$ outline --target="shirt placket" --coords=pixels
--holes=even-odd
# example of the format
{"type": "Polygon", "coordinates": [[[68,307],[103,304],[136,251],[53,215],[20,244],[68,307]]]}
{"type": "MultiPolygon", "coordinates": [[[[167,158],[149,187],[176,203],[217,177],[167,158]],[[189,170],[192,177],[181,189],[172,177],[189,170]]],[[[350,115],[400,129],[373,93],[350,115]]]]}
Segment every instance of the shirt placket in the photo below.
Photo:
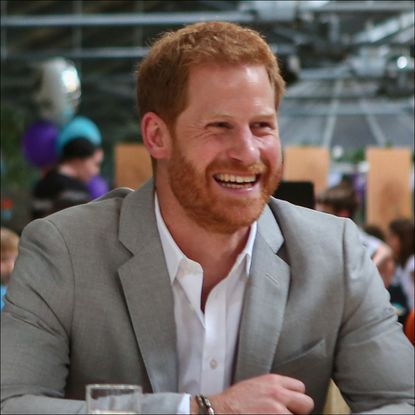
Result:
{"type": "Polygon", "coordinates": [[[226,288],[224,282],[222,282],[212,290],[206,302],[204,318],[205,328],[205,334],[203,346],[202,371],[201,376],[201,392],[205,394],[215,394],[223,391],[223,386],[225,371],[226,343],[226,288]]]}

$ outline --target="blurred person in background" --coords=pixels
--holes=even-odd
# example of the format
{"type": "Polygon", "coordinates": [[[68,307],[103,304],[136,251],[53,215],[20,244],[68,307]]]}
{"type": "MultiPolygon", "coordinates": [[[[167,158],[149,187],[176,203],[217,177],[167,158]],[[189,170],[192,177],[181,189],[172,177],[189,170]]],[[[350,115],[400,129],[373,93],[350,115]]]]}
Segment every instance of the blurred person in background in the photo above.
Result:
{"type": "Polygon", "coordinates": [[[3,309],[4,304],[3,297],[5,296],[10,279],[18,253],[19,236],[15,232],[10,229],[1,226],[0,233],[0,262],[1,284],[1,305],[0,309],[3,309]]]}
{"type": "Polygon", "coordinates": [[[414,243],[414,222],[409,219],[403,218],[392,220],[388,227],[387,242],[392,248],[396,264],[396,269],[393,284],[400,285],[406,297],[410,309],[414,309],[414,270],[415,266],[414,243]]]}
{"type": "Polygon", "coordinates": [[[44,217],[52,213],[68,207],[85,203],[91,200],[90,194],[87,184],[91,179],[99,174],[101,165],[103,158],[103,152],[101,148],[86,138],[79,137],[72,139],[64,146],[57,166],[50,171],[36,184],[33,192],[32,209],[32,219],[44,217]]]}
{"type": "Polygon", "coordinates": [[[367,223],[362,226],[362,230],[369,235],[371,235],[380,240],[384,242],[386,242],[385,239],[385,234],[383,230],[377,225],[371,223],[367,223]]]}
{"type": "MultiPolygon", "coordinates": [[[[353,220],[359,207],[359,203],[356,191],[350,183],[345,181],[328,188],[316,196],[316,210],[353,220]]],[[[389,285],[394,273],[392,250],[387,244],[380,239],[374,236],[369,234],[359,227],[359,234],[361,242],[366,248],[370,256],[376,265],[386,285],[389,285]]]]}
{"type": "MultiPolygon", "coordinates": [[[[385,287],[388,291],[390,295],[390,302],[395,308],[398,317],[398,321],[403,325],[404,325],[410,311],[410,307],[408,303],[407,297],[402,289],[401,284],[395,282],[394,280],[396,267],[395,266],[395,258],[391,255],[383,262],[381,275],[383,279],[385,287]]],[[[385,234],[381,228],[372,224],[367,224],[363,226],[363,230],[369,235],[373,236],[384,242],[385,242],[386,238],[385,234]]]]}
{"type": "Polygon", "coordinates": [[[274,52],[258,32],[227,22],[199,22],[159,37],[138,68],[137,87],[143,141],[153,160],[153,178],[136,190],[116,189],[99,200],[56,213],[30,223],[22,233],[20,251],[2,315],[2,413],[86,413],[85,386],[92,383],[133,383],[143,386],[143,413],[213,414],[218,413],[322,413],[330,378],[334,379],[354,413],[413,413],[413,348],[401,330],[375,266],[360,243],[356,227],[351,221],[311,210],[271,197],[282,175],[282,156],[277,113],[285,88],[274,52]]]}

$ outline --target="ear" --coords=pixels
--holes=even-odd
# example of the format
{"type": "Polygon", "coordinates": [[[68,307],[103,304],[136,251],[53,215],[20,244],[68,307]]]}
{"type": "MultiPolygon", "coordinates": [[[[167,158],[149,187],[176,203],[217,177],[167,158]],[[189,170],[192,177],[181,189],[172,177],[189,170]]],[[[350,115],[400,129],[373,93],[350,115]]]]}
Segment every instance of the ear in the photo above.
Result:
{"type": "Polygon", "coordinates": [[[171,142],[171,137],[166,124],[158,115],[152,112],[148,112],[142,117],[141,124],[141,130],[144,143],[150,154],[154,159],[158,160],[167,158],[170,154],[171,142]]]}

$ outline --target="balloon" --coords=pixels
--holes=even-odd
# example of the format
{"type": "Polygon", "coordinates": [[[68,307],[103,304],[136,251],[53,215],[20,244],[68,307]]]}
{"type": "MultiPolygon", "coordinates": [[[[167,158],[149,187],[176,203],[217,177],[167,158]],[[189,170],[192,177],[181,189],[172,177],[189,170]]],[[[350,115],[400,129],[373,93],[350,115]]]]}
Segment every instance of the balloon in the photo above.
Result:
{"type": "Polygon", "coordinates": [[[45,61],[38,66],[38,80],[34,94],[34,99],[38,106],[39,112],[42,118],[53,122],[60,126],[64,125],[67,122],[74,116],[80,101],[81,93],[81,88],[79,76],[76,68],[73,63],[61,57],[57,57],[45,61]]]}
{"type": "Polygon", "coordinates": [[[101,134],[98,128],[95,123],[88,118],[83,116],[77,116],[70,121],[63,127],[58,136],[57,141],[57,151],[59,155],[62,151],[63,147],[70,141],[75,138],[85,138],[91,141],[94,145],[101,146],[101,134]]]}
{"type": "Polygon", "coordinates": [[[89,193],[92,199],[95,199],[103,195],[108,192],[109,188],[107,182],[103,178],[99,176],[96,176],[90,180],[87,185],[89,193]]]}
{"type": "Polygon", "coordinates": [[[51,121],[41,120],[35,122],[28,127],[25,132],[22,139],[22,150],[26,160],[36,167],[42,168],[51,166],[57,162],[56,141],[58,134],[58,129],[51,121]]]}

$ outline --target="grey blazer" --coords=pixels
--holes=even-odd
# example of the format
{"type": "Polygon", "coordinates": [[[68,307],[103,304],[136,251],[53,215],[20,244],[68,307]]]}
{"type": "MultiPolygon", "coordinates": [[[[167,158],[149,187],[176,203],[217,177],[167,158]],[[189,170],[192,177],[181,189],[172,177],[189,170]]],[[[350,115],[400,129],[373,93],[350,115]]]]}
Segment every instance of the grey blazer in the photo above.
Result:
{"type": "MultiPolygon", "coordinates": [[[[1,359],[1,396],[3,413],[85,413],[85,385],[89,383],[138,383],[149,393],[144,402],[144,413],[175,413],[178,405],[176,339],[172,292],[154,215],[153,183],[150,181],[138,191],[119,189],[96,201],[66,210],[29,224],[22,235],[19,255],[2,314],[1,359]]],[[[272,198],[259,220],[249,281],[245,296],[234,373],[234,382],[270,372],[295,377],[305,382],[307,392],[315,401],[315,413],[321,413],[330,377],[334,378],[353,412],[413,413],[414,378],[413,367],[414,349],[404,336],[377,271],[360,243],[355,225],[350,221],[298,207],[272,198]]]]}

